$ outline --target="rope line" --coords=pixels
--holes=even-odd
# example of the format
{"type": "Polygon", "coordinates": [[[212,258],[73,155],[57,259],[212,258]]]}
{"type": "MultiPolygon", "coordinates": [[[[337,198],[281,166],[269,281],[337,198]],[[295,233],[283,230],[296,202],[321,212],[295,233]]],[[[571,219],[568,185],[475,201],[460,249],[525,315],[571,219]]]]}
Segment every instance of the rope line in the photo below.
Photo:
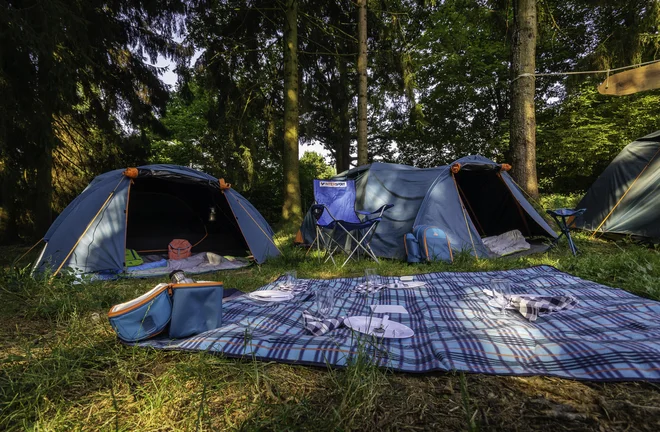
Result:
{"type": "Polygon", "coordinates": [[[520,78],[527,77],[559,76],[578,75],[591,74],[608,73],[608,77],[611,72],[635,68],[656,63],[660,62],[660,59],[654,60],[637,64],[631,65],[615,68],[599,70],[585,71],[560,72],[538,73],[524,73],[520,74],[511,81],[513,82],[520,78]]]}
{"type": "Polygon", "coordinates": [[[23,254],[17,259],[14,261],[13,265],[15,265],[19,262],[27,255],[39,244],[45,239],[41,238],[31,247],[23,254]]]}

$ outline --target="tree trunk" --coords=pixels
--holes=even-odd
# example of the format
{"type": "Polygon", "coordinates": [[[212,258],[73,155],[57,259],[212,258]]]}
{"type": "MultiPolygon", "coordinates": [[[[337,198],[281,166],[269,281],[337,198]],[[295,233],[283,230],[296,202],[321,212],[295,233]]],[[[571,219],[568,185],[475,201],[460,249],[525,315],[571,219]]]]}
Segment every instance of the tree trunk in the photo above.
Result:
{"type": "Polygon", "coordinates": [[[17,220],[18,216],[15,201],[15,195],[17,188],[17,178],[18,174],[14,166],[15,163],[9,158],[4,160],[4,167],[2,175],[1,194],[2,201],[0,204],[2,207],[2,211],[0,214],[0,244],[12,244],[19,241],[17,220]]]}
{"type": "Polygon", "coordinates": [[[49,228],[52,222],[52,193],[53,189],[52,172],[53,167],[52,148],[49,142],[45,142],[36,160],[37,164],[36,187],[35,220],[36,237],[41,237],[45,235],[49,228]]]}
{"type": "Polygon", "coordinates": [[[348,77],[348,68],[344,59],[340,59],[338,64],[339,80],[339,91],[334,97],[339,98],[338,102],[339,132],[339,138],[336,144],[336,168],[338,174],[349,169],[351,160],[350,150],[351,146],[350,115],[350,97],[348,92],[349,88],[348,77]]]}
{"type": "Polygon", "coordinates": [[[287,0],[284,30],[284,143],[283,160],[284,182],[284,199],[282,211],[283,222],[287,225],[299,226],[302,221],[302,212],[299,173],[299,154],[298,131],[299,122],[298,103],[298,71],[297,48],[297,0],[287,0]]]}
{"type": "Polygon", "coordinates": [[[53,67],[53,60],[50,52],[39,56],[38,71],[38,92],[41,103],[40,122],[41,126],[37,132],[36,150],[38,153],[35,158],[36,177],[35,216],[35,233],[37,237],[45,235],[52,222],[52,206],[53,184],[52,179],[53,159],[52,154],[55,142],[53,127],[53,108],[54,104],[52,86],[50,73],[53,67]]]}
{"type": "Polygon", "coordinates": [[[536,0],[513,0],[513,6],[514,12],[511,73],[512,78],[511,91],[511,107],[510,144],[512,152],[513,177],[520,187],[533,197],[538,197],[538,188],[536,168],[536,147],[535,134],[536,130],[534,97],[535,93],[535,57],[537,33],[537,19],[536,0]],[[532,74],[528,76],[519,76],[522,74],[532,74]]]}
{"type": "Polygon", "coordinates": [[[357,134],[357,146],[358,166],[364,165],[368,163],[367,130],[367,4],[366,0],[358,0],[358,49],[357,69],[359,81],[358,82],[358,111],[357,134]]]}

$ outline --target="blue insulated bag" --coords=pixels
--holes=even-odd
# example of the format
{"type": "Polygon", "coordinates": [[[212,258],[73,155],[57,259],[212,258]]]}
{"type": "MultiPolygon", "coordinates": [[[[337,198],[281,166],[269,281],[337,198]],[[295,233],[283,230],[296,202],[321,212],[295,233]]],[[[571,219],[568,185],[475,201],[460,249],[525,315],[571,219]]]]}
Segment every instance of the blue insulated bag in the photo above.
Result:
{"type": "Polygon", "coordinates": [[[135,342],[150,338],[164,332],[169,324],[169,338],[181,338],[200,333],[220,327],[222,322],[223,283],[219,282],[198,282],[200,283],[160,284],[141,296],[128,302],[113,306],[108,315],[110,323],[120,339],[125,342],[135,342]]]}
{"type": "Polygon", "coordinates": [[[135,342],[152,337],[164,331],[170,321],[172,310],[172,304],[170,295],[168,291],[169,285],[163,283],[158,285],[148,292],[139,297],[128,302],[113,306],[108,315],[110,323],[120,339],[126,342],[135,342]]]}
{"type": "Polygon", "coordinates": [[[423,259],[420,252],[419,241],[418,243],[417,239],[414,234],[410,233],[406,233],[404,240],[404,244],[406,252],[407,258],[407,262],[412,263],[417,263],[422,262],[423,259]]]}
{"type": "Polygon", "coordinates": [[[200,282],[196,283],[171,284],[172,298],[172,310],[169,334],[170,338],[182,338],[200,333],[220,327],[222,323],[222,312],[223,284],[219,282],[200,282]]]}
{"type": "Polygon", "coordinates": [[[413,229],[413,234],[417,240],[422,260],[429,261],[437,261],[441,260],[447,262],[453,262],[453,255],[450,242],[444,231],[437,227],[426,225],[419,225],[413,229]]]}

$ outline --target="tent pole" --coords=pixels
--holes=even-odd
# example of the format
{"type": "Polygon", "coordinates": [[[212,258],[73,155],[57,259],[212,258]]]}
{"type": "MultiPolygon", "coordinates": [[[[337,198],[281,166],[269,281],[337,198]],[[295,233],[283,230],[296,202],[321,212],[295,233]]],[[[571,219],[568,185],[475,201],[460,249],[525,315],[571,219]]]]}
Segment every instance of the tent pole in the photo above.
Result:
{"type": "Polygon", "coordinates": [[[39,244],[45,239],[41,238],[31,247],[23,254],[17,259],[13,262],[13,265],[15,265],[19,262],[28,254],[39,244]]]}
{"type": "MultiPolygon", "coordinates": [[[[126,250],[127,241],[128,225],[129,204],[130,200],[131,187],[134,183],[132,178],[129,183],[127,194],[127,200],[125,208],[125,227],[124,246],[124,250],[126,250]]],[[[126,263],[124,260],[123,272],[126,273],[127,269],[126,263]]]]}
{"type": "Polygon", "coordinates": [[[456,185],[460,195],[464,198],[462,200],[466,202],[471,213],[475,220],[478,227],[481,232],[478,234],[482,235],[486,235],[486,233],[479,221],[476,214],[471,206],[471,205],[467,197],[458,183],[456,181],[456,185]]]}
{"type": "Polygon", "coordinates": [[[510,193],[511,193],[512,197],[515,202],[518,209],[519,214],[526,229],[528,234],[528,236],[532,237],[531,231],[528,224],[522,208],[520,204],[513,194],[511,190],[502,177],[500,172],[498,172],[497,175],[510,193]]]}
{"type": "Polygon", "coordinates": [[[65,258],[61,263],[57,269],[53,274],[50,279],[51,282],[68,260],[71,255],[94,222],[99,215],[105,208],[111,199],[114,195],[117,189],[125,177],[122,174],[122,178],[116,186],[110,193],[108,197],[105,201],[101,207],[92,219],[88,224],[86,228],[76,242],[65,258]]]}
{"type": "Polygon", "coordinates": [[[478,253],[475,246],[467,218],[465,207],[461,198],[457,183],[453,172],[451,172],[451,175],[455,185],[458,195],[464,217],[465,222],[466,226],[475,255],[476,260],[479,261],[478,253]]]}
{"type": "MultiPolygon", "coordinates": [[[[280,253],[280,254],[284,255],[280,249],[277,246],[269,235],[261,228],[257,222],[250,214],[247,210],[237,198],[236,201],[243,209],[249,217],[250,217],[260,230],[266,237],[276,248],[280,253]]],[[[230,203],[230,207],[231,209],[231,205],[230,203]]]]}
{"type": "Polygon", "coordinates": [[[633,182],[613,207],[611,210],[603,220],[594,231],[590,237],[592,239],[597,235],[598,231],[605,223],[625,197],[645,171],[655,158],[660,152],[660,147],[654,155],[645,166],[637,176],[633,182]]]}

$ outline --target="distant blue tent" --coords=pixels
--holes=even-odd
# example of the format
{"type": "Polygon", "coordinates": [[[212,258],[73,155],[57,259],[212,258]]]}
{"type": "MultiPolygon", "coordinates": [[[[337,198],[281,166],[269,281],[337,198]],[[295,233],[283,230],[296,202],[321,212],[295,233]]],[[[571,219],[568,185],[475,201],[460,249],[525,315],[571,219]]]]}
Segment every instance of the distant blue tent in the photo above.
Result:
{"type": "MultiPolygon", "coordinates": [[[[462,158],[449,165],[423,169],[397,164],[375,163],[350,170],[335,176],[334,180],[355,179],[357,193],[356,210],[373,210],[385,204],[394,204],[393,208],[386,212],[370,244],[377,256],[405,260],[404,236],[419,225],[430,225],[439,227],[446,233],[453,249],[458,251],[465,250],[480,258],[488,258],[490,253],[482,241],[482,237],[498,235],[518,228],[526,238],[541,236],[556,238],[556,234],[525,198],[504,167],[482,156],[476,155],[462,158]]],[[[308,212],[301,228],[302,241],[311,245],[315,237],[313,216],[308,212]]]]}
{"type": "Polygon", "coordinates": [[[56,272],[68,267],[82,273],[94,273],[118,274],[125,271],[125,249],[135,249],[141,254],[166,253],[169,242],[175,238],[186,239],[194,245],[193,252],[213,252],[223,255],[244,256],[251,254],[258,264],[280,253],[272,240],[273,231],[259,212],[242,196],[221,180],[202,172],[176,165],[148,165],[135,168],[114,170],[98,176],[88,186],[56,219],[44,237],[46,245],[35,265],[35,271],[40,272],[48,268],[56,272]]]}

